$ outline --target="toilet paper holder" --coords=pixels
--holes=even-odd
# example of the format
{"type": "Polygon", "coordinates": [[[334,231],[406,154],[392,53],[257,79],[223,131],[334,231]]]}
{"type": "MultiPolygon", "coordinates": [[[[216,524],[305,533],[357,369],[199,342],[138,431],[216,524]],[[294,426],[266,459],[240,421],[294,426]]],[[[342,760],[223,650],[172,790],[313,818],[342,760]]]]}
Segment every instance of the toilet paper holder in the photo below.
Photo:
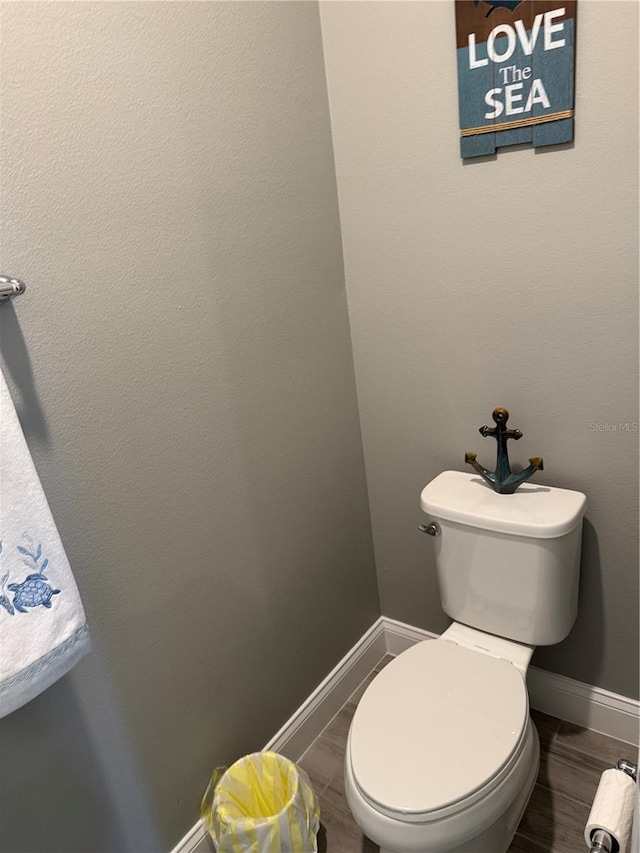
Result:
{"type": "MultiPolygon", "coordinates": [[[[591,842],[590,853],[618,853],[618,844],[606,830],[598,829],[591,834],[591,842]]],[[[637,764],[621,758],[616,765],[616,769],[630,776],[634,783],[637,783],[637,764]]]]}
{"type": "Polygon", "coordinates": [[[637,764],[636,764],[625,759],[622,759],[617,762],[616,768],[621,771],[626,773],[631,777],[633,781],[637,783],[637,764]]]}

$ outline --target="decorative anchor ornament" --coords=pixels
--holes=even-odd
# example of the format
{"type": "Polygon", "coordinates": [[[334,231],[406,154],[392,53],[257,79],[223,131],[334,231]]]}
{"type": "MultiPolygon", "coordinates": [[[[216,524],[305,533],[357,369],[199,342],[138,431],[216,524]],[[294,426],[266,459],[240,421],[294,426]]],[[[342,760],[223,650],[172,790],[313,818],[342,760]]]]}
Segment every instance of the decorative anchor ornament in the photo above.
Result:
{"type": "Polygon", "coordinates": [[[508,458],[507,441],[510,437],[518,441],[524,434],[518,429],[507,429],[506,425],[510,414],[506,408],[499,407],[493,410],[492,416],[497,427],[481,426],[478,431],[485,437],[490,436],[495,437],[497,442],[497,453],[496,470],[491,472],[481,466],[477,461],[475,452],[465,452],[465,462],[472,465],[477,472],[490,484],[497,493],[504,494],[513,494],[520,485],[527,480],[538,470],[543,470],[543,459],[539,457],[529,459],[530,465],[520,473],[512,474],[508,458]]]}

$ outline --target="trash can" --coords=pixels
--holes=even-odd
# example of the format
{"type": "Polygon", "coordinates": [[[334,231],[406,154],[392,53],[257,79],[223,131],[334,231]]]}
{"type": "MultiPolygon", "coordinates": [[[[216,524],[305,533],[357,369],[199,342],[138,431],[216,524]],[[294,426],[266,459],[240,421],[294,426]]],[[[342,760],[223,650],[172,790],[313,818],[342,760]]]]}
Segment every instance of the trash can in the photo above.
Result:
{"type": "Polygon", "coordinates": [[[317,853],[317,837],[320,812],[316,797],[306,773],[287,758],[274,752],[258,752],[243,757],[228,768],[216,768],[201,803],[201,815],[219,853],[317,853]]]}

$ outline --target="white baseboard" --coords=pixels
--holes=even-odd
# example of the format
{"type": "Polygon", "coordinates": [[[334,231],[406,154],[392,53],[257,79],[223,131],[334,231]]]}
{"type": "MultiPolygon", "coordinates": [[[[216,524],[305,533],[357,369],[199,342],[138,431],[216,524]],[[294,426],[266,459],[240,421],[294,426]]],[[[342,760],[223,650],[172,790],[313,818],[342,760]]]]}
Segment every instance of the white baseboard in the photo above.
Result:
{"type": "Polygon", "coordinates": [[[640,731],[640,705],[638,701],[531,666],[528,676],[530,703],[533,708],[564,720],[638,746],[640,731]]]}
{"type": "MultiPolygon", "coordinates": [[[[398,655],[416,643],[424,640],[437,638],[437,634],[385,617],[380,617],[368,630],[266,745],[264,749],[277,751],[297,762],[304,753],[385,654],[398,655]]],[[[531,707],[548,714],[638,746],[640,724],[640,702],[531,666],[527,677],[531,707]]],[[[200,820],[174,849],[171,853],[211,853],[213,846],[203,825],[200,820]]]]}
{"type": "Polygon", "coordinates": [[[438,634],[419,628],[401,622],[387,617],[382,617],[386,642],[387,652],[394,655],[398,655],[417,643],[429,639],[437,639],[438,634]]]}
{"type": "Polygon", "coordinates": [[[210,853],[215,850],[213,844],[203,823],[200,819],[180,841],[170,853],[210,853]]]}

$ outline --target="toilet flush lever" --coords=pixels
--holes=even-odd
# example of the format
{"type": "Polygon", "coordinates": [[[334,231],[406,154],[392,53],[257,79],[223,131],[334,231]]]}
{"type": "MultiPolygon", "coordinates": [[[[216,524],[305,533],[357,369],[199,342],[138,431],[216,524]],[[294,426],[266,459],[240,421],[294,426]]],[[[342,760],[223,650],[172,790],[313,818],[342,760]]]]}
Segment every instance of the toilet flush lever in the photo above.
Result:
{"type": "Polygon", "coordinates": [[[441,532],[441,528],[436,522],[432,522],[428,525],[421,524],[417,528],[422,532],[432,536],[438,536],[441,532]]]}

